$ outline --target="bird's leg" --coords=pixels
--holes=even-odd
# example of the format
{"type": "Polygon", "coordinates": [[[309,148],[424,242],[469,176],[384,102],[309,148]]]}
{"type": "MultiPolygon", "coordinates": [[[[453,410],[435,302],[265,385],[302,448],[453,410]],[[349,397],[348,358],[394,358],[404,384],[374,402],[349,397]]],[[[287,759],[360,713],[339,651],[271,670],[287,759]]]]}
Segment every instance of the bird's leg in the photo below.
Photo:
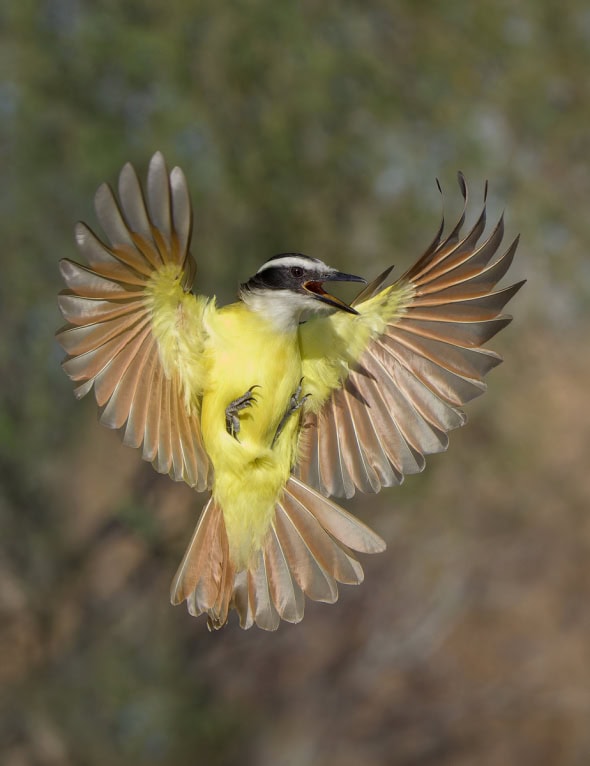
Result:
{"type": "Polygon", "coordinates": [[[301,378],[298,387],[290,399],[289,404],[278,426],[272,441],[271,447],[272,449],[291,415],[302,407],[305,402],[310,395],[308,394],[301,396],[303,378],[301,378]]]}
{"type": "Polygon", "coordinates": [[[226,408],[225,413],[226,429],[229,434],[239,441],[238,436],[240,429],[240,421],[238,415],[239,412],[251,406],[253,402],[257,401],[252,392],[256,388],[261,387],[258,385],[253,385],[242,395],[230,403],[226,408]]]}

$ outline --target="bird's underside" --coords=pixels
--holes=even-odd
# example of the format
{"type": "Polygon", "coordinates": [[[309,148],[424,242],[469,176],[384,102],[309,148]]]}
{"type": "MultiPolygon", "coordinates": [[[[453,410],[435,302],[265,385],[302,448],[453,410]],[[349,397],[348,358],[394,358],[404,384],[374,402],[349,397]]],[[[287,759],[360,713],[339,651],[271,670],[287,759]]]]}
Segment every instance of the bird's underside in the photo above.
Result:
{"type": "MultiPolygon", "coordinates": [[[[97,214],[109,244],[104,244],[82,223],[75,235],[87,267],[65,260],[60,267],[67,287],[60,295],[60,307],[67,324],[56,336],[68,354],[63,365],[81,398],[93,388],[104,425],[121,431],[124,443],[139,448],[158,471],[211,494],[171,587],[172,602],[186,601],[191,614],[207,613],[210,627],[221,627],[235,608],[242,626],[275,630],[281,621],[298,622],[303,618],[305,599],[335,602],[338,583],[360,584],[364,575],[356,554],[383,551],[384,543],[374,532],[331,500],[400,483],[405,474],[421,471],[426,455],[447,449],[448,431],[466,422],[462,406],[485,390],[484,377],[502,358],[482,346],[512,319],[501,311],[523,283],[495,290],[513,260],[517,239],[498,257],[504,231],[502,218],[484,241],[485,206],[471,230],[462,235],[465,213],[446,237],[442,223],[429,249],[402,277],[388,285],[389,269],[364,288],[349,307],[322,287],[329,280],[361,281],[298,253],[271,258],[242,288],[238,302],[220,310],[212,300],[190,293],[196,269],[189,251],[193,216],[184,175],[177,167],[169,174],[159,152],[150,163],[145,197],[133,168],[126,164],[119,177],[119,203],[108,186],[101,186],[95,198],[97,214]]],[[[460,188],[467,207],[467,190],[461,175],[460,188]]]]}

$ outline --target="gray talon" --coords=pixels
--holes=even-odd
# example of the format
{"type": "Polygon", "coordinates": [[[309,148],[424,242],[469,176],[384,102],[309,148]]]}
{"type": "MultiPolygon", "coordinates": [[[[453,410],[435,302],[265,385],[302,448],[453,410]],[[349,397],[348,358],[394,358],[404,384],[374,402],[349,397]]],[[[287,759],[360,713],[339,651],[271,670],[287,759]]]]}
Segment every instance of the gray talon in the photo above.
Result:
{"type": "Polygon", "coordinates": [[[289,405],[278,426],[272,441],[271,447],[272,449],[285,426],[290,416],[295,412],[300,409],[311,394],[307,394],[300,398],[301,395],[303,378],[301,378],[298,387],[290,399],[289,405]]]}
{"type": "Polygon", "coordinates": [[[248,389],[245,393],[230,403],[225,411],[226,429],[229,434],[239,441],[238,436],[240,429],[240,421],[238,415],[239,412],[249,407],[258,400],[252,393],[255,388],[261,387],[257,383],[248,389]]]}

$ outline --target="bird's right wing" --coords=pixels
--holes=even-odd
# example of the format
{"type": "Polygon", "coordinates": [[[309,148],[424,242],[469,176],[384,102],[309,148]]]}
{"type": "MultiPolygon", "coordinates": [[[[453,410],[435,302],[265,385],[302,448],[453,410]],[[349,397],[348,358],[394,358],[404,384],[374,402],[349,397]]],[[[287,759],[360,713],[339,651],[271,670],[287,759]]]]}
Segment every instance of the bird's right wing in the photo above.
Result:
{"type": "Polygon", "coordinates": [[[59,266],[67,288],[59,296],[59,307],[67,323],[56,335],[67,354],[63,369],[76,384],[75,394],[79,399],[93,389],[101,411],[101,422],[110,428],[121,429],[125,445],[143,448],[143,455],[156,469],[203,491],[211,484],[211,465],[203,445],[200,427],[200,396],[203,374],[202,349],[206,334],[202,323],[208,300],[189,292],[197,269],[189,251],[192,223],[191,205],[184,174],[175,167],[169,176],[163,156],[157,152],[149,164],[146,201],[133,166],[126,164],[119,175],[119,206],[110,187],[104,184],[97,191],[95,202],[97,216],[111,245],[104,244],[81,222],[76,229],[76,241],[88,267],[64,259],[59,266]]]}

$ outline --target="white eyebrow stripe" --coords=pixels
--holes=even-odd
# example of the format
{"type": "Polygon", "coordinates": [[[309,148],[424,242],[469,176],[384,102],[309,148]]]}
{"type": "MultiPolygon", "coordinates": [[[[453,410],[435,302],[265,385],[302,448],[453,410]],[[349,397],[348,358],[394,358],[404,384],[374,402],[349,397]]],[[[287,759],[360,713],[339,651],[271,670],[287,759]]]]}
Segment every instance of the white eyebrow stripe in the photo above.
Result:
{"type": "Polygon", "coordinates": [[[269,268],[284,268],[299,267],[308,272],[311,268],[326,267],[322,262],[315,259],[293,255],[289,255],[268,261],[260,267],[256,273],[259,274],[269,268]]]}

